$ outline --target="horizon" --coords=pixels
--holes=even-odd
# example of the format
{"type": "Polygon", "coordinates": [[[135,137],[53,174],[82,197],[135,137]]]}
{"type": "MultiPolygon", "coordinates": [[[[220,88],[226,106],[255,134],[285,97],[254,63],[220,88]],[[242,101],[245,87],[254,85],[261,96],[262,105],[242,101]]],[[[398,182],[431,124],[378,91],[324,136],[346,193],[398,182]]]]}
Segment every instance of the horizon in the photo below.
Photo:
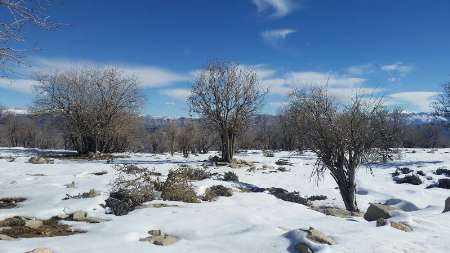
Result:
{"type": "Polygon", "coordinates": [[[55,31],[42,31],[31,27],[26,30],[27,41],[20,46],[25,49],[40,48],[36,51],[31,50],[25,59],[26,64],[8,66],[12,71],[0,78],[0,100],[5,108],[25,108],[33,104],[33,75],[37,72],[59,71],[84,66],[116,66],[128,75],[134,75],[138,78],[141,91],[146,98],[142,113],[149,116],[174,118],[189,117],[189,110],[185,102],[196,72],[205,67],[209,60],[221,59],[238,63],[256,70],[262,85],[270,90],[260,113],[274,115],[287,102],[287,94],[294,88],[328,83],[331,94],[345,102],[355,90],[363,96],[384,96],[388,105],[399,105],[411,112],[431,112],[430,103],[440,91],[440,86],[449,80],[449,68],[450,36],[445,32],[450,19],[446,12],[450,7],[450,1],[435,1],[431,4],[421,0],[405,1],[342,1],[282,0],[208,1],[137,1],[132,5],[123,5],[113,2],[84,0],[80,1],[58,1],[50,9],[51,20],[65,25],[55,31]]]}

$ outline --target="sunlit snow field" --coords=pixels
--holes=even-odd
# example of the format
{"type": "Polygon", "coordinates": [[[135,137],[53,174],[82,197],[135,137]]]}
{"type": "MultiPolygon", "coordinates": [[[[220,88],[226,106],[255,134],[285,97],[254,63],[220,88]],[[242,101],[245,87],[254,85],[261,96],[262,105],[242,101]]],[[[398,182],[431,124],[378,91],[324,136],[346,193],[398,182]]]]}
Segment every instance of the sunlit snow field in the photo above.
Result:
{"type": "MultiPolygon", "coordinates": [[[[450,196],[450,190],[438,188],[425,189],[426,186],[443,177],[433,174],[438,167],[450,167],[450,150],[440,149],[432,152],[428,149],[403,150],[401,159],[384,165],[373,165],[373,175],[365,168],[359,169],[357,181],[357,198],[359,208],[365,212],[370,202],[393,203],[405,211],[395,218],[412,226],[414,232],[404,232],[388,226],[376,227],[374,222],[367,222],[361,217],[345,219],[326,215],[312,210],[306,206],[281,200],[265,192],[257,193],[239,191],[237,183],[211,179],[193,182],[198,194],[202,194],[208,186],[220,184],[233,188],[233,196],[220,198],[216,201],[191,204],[158,200],[151,203],[175,204],[179,206],[162,208],[148,207],[135,210],[124,216],[105,215],[105,209],[100,206],[108,196],[109,184],[114,177],[113,165],[103,161],[55,159],[55,164],[32,164],[28,162],[29,157],[35,155],[39,150],[1,148],[0,157],[18,157],[12,162],[0,158],[0,197],[26,197],[26,201],[11,209],[0,209],[0,220],[16,215],[37,217],[42,219],[79,210],[87,211],[90,216],[103,218],[111,220],[96,224],[77,222],[67,222],[75,227],[87,231],[86,233],[62,237],[23,239],[8,241],[0,241],[0,253],[22,253],[38,247],[49,247],[57,253],[100,252],[116,253],[137,252],[290,252],[295,243],[284,236],[289,230],[314,227],[333,238],[338,244],[325,247],[323,252],[367,253],[414,252],[450,253],[450,212],[442,213],[445,199],[450,196]],[[434,180],[426,180],[420,185],[396,184],[390,175],[398,167],[408,167],[414,170],[422,170],[434,180]],[[166,233],[174,235],[180,240],[169,246],[159,246],[139,241],[150,229],[160,229],[166,233]],[[100,191],[101,195],[95,198],[62,200],[67,194],[75,195],[92,189],[100,191]],[[91,173],[107,170],[106,175],[96,176],[91,173]],[[66,188],[66,185],[75,181],[75,188],[66,188]]],[[[299,154],[284,152],[275,153],[275,157],[264,157],[260,151],[250,151],[235,158],[258,162],[258,168],[265,164],[277,168],[274,162],[282,157],[292,162],[294,166],[284,166],[291,171],[270,173],[271,169],[247,171],[248,167],[235,168],[210,166],[212,172],[234,171],[242,182],[261,187],[280,187],[290,191],[298,191],[302,196],[325,195],[329,198],[323,201],[313,201],[314,205],[330,205],[344,207],[335,183],[328,174],[320,182],[310,176],[316,159],[311,153],[299,154]]],[[[164,175],[181,164],[188,164],[194,167],[201,166],[214,152],[185,159],[181,155],[129,154],[129,158],[117,158],[113,163],[134,163],[160,172],[164,175]]]]}

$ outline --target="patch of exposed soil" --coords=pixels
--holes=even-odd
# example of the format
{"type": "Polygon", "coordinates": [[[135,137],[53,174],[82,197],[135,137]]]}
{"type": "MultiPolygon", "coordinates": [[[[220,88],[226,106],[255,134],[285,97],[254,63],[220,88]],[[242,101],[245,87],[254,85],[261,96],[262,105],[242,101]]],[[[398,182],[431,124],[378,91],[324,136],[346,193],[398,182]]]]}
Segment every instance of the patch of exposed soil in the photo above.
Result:
{"type": "Polygon", "coordinates": [[[26,238],[45,237],[66,236],[80,233],[84,233],[86,231],[81,231],[75,230],[66,224],[62,224],[56,219],[50,219],[42,221],[42,225],[38,226],[31,226],[27,225],[27,218],[16,216],[0,221],[0,227],[4,227],[0,230],[0,234],[6,235],[15,238],[26,238]]]}
{"type": "Polygon", "coordinates": [[[8,209],[17,207],[17,203],[18,203],[22,202],[26,200],[26,198],[17,197],[19,198],[1,198],[0,201],[0,209],[8,209]]]}

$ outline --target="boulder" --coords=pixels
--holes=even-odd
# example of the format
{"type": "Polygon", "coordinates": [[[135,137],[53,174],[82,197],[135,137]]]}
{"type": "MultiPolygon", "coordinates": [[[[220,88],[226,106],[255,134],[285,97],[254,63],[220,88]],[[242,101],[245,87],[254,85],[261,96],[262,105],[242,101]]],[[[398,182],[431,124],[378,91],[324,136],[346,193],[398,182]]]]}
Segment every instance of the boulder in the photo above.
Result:
{"type": "Polygon", "coordinates": [[[298,243],[300,244],[297,244],[296,248],[299,253],[314,253],[314,252],[306,243],[302,242],[298,243]]]}
{"type": "Polygon", "coordinates": [[[450,197],[448,197],[445,201],[445,205],[443,213],[444,212],[450,212],[450,197]]]}
{"type": "Polygon", "coordinates": [[[156,245],[163,246],[167,246],[173,244],[177,241],[177,238],[175,236],[167,234],[162,233],[161,230],[151,230],[147,233],[151,235],[150,236],[143,238],[139,239],[139,241],[146,241],[152,243],[156,245]]]}
{"type": "Polygon", "coordinates": [[[72,215],[72,219],[75,221],[85,221],[87,218],[87,212],[79,210],[80,211],[75,211],[72,215]]]}
{"type": "Polygon", "coordinates": [[[270,192],[269,193],[282,200],[310,206],[311,204],[311,202],[307,199],[300,196],[298,192],[289,192],[286,190],[281,188],[277,188],[273,187],[273,188],[266,189],[270,192]]]}
{"type": "Polygon", "coordinates": [[[33,157],[29,158],[29,163],[36,164],[52,164],[53,162],[53,160],[42,157],[36,156],[38,157],[33,157]]]}
{"type": "Polygon", "coordinates": [[[36,219],[32,219],[25,221],[25,226],[33,229],[36,229],[44,225],[43,221],[36,219]]]}
{"type": "Polygon", "coordinates": [[[365,214],[364,217],[367,221],[374,221],[380,218],[382,218],[387,219],[392,217],[390,212],[395,211],[399,209],[393,206],[385,205],[377,203],[370,203],[370,205],[365,214]]]}
{"type": "Polygon", "coordinates": [[[157,245],[164,246],[170,245],[176,243],[177,239],[175,236],[164,234],[165,235],[153,236],[153,244],[157,245]]]}
{"type": "Polygon", "coordinates": [[[52,253],[54,252],[50,249],[46,248],[37,248],[31,251],[25,252],[28,253],[52,253]]]}
{"type": "Polygon", "coordinates": [[[324,244],[333,245],[337,243],[331,238],[327,236],[320,231],[312,227],[311,226],[308,230],[304,230],[307,234],[306,238],[307,238],[312,241],[320,244],[324,244]]]}
{"type": "Polygon", "coordinates": [[[393,174],[392,172],[392,176],[397,176],[401,174],[408,174],[414,171],[415,170],[412,170],[406,167],[402,167],[404,168],[397,168],[393,174]]]}
{"type": "Polygon", "coordinates": [[[450,189],[450,180],[449,178],[445,178],[443,179],[439,179],[438,182],[437,187],[446,189],[450,189]]]}
{"type": "Polygon", "coordinates": [[[441,168],[443,167],[439,168],[435,171],[436,176],[437,175],[444,175],[448,177],[450,177],[450,170],[445,168],[441,168]]]}
{"type": "Polygon", "coordinates": [[[390,224],[390,226],[397,229],[405,232],[410,232],[414,230],[408,225],[404,223],[391,221],[390,224]]]}
{"type": "Polygon", "coordinates": [[[394,177],[394,181],[399,184],[407,184],[418,185],[422,184],[422,180],[416,175],[407,175],[403,177],[394,177]]]}

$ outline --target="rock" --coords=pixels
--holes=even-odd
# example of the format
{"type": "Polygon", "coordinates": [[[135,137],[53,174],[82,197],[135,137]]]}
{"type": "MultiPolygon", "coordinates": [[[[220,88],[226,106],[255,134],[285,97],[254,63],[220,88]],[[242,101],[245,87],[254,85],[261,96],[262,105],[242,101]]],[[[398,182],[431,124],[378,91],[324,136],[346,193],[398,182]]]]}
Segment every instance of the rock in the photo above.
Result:
{"type": "Polygon", "coordinates": [[[139,239],[139,241],[147,241],[152,243],[156,245],[165,246],[173,244],[177,241],[177,238],[174,236],[162,233],[161,230],[151,230],[147,232],[151,235],[148,237],[147,237],[139,239]]]}
{"type": "Polygon", "coordinates": [[[412,170],[406,167],[402,168],[397,168],[393,174],[392,172],[392,176],[397,176],[401,174],[408,174],[414,171],[415,170],[412,170]]]}
{"type": "Polygon", "coordinates": [[[25,222],[25,226],[33,229],[36,229],[44,225],[43,221],[35,219],[30,219],[32,220],[28,220],[25,222]]]}
{"type": "Polygon", "coordinates": [[[381,218],[377,219],[376,223],[376,227],[384,226],[388,224],[388,223],[384,218],[381,218]]]}
{"type": "Polygon", "coordinates": [[[426,175],[424,171],[420,170],[416,172],[418,173],[417,174],[421,176],[424,176],[425,178],[426,175]]]}
{"type": "Polygon", "coordinates": [[[410,232],[414,230],[408,225],[404,223],[391,221],[390,224],[390,226],[397,229],[405,232],[410,232]]]}
{"type": "Polygon", "coordinates": [[[327,236],[318,230],[312,227],[311,227],[307,230],[302,230],[306,232],[307,232],[308,235],[306,237],[312,241],[317,243],[324,244],[333,245],[337,243],[331,238],[327,236]]]}
{"type": "Polygon", "coordinates": [[[323,195],[314,195],[307,198],[309,201],[315,201],[326,200],[327,198],[327,196],[323,195]]]}
{"type": "Polygon", "coordinates": [[[450,210],[450,197],[449,197],[445,200],[445,205],[443,213],[444,212],[449,212],[450,210]]]}
{"type": "Polygon", "coordinates": [[[17,207],[17,203],[18,203],[22,202],[26,200],[26,198],[0,198],[0,209],[7,209],[17,207]]]}
{"type": "Polygon", "coordinates": [[[312,207],[313,210],[320,212],[326,215],[338,217],[343,218],[348,218],[352,217],[352,213],[350,211],[343,209],[335,207],[319,206],[321,207],[312,207]]]}
{"type": "Polygon", "coordinates": [[[148,234],[152,235],[153,236],[160,236],[162,234],[161,231],[162,230],[151,230],[147,232],[149,233],[148,234]]]}
{"type": "Polygon", "coordinates": [[[158,236],[154,236],[152,237],[153,241],[153,244],[163,246],[167,246],[173,244],[177,241],[177,238],[174,236],[165,234],[163,235],[158,236]]]}
{"type": "Polygon", "coordinates": [[[311,204],[311,202],[307,200],[307,199],[300,196],[298,192],[288,192],[287,190],[280,188],[271,188],[267,189],[269,192],[269,193],[280,199],[285,201],[297,203],[310,206],[311,204]]]}
{"type": "Polygon", "coordinates": [[[276,161],[275,164],[281,166],[292,166],[293,164],[287,160],[285,159],[280,159],[276,161]]]}
{"type": "Polygon", "coordinates": [[[298,243],[300,244],[297,244],[296,248],[299,253],[313,253],[313,250],[306,244],[302,242],[298,243]]]}
{"type": "Polygon", "coordinates": [[[450,170],[445,168],[438,168],[435,172],[436,175],[444,175],[448,177],[450,177],[450,170]]]}
{"type": "Polygon", "coordinates": [[[446,189],[450,189],[450,179],[446,178],[442,179],[439,179],[438,182],[437,187],[446,189]]]}
{"type": "Polygon", "coordinates": [[[7,235],[1,234],[0,234],[0,240],[14,240],[16,239],[7,235]]]}
{"type": "Polygon", "coordinates": [[[52,253],[54,252],[50,249],[46,248],[37,248],[31,251],[25,252],[28,253],[52,253]]]}
{"type": "Polygon", "coordinates": [[[84,211],[78,210],[80,211],[75,211],[72,215],[72,219],[75,221],[85,221],[87,218],[87,213],[84,211]]]}
{"type": "Polygon", "coordinates": [[[399,184],[407,184],[418,185],[422,184],[422,180],[416,175],[406,175],[408,176],[400,177],[394,177],[394,181],[399,184]]]}
{"type": "Polygon", "coordinates": [[[53,160],[42,157],[33,157],[29,158],[29,163],[36,164],[52,164],[53,162],[53,160]]]}
{"type": "Polygon", "coordinates": [[[367,221],[374,221],[380,218],[382,218],[387,219],[392,217],[390,213],[394,211],[398,210],[398,208],[392,206],[375,203],[370,203],[370,205],[365,214],[364,217],[367,221]]]}

